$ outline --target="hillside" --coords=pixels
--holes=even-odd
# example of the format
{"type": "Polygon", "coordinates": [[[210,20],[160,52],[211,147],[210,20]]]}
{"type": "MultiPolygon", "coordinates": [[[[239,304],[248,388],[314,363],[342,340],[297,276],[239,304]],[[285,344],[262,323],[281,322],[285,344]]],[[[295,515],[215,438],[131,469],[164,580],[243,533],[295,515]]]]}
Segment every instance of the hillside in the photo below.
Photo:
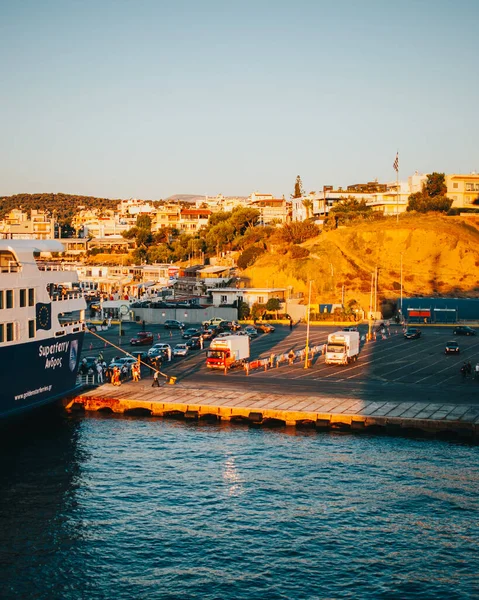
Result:
{"type": "Polygon", "coordinates": [[[402,215],[398,223],[394,218],[327,231],[301,245],[310,251],[309,257],[304,259],[292,259],[288,254],[266,253],[251,267],[241,273],[252,286],[293,287],[295,291],[303,291],[306,297],[310,279],[312,281],[312,303],[323,302],[340,302],[344,285],[345,303],[356,299],[365,310],[369,305],[372,272],[378,267],[378,299],[400,297],[401,265],[401,254],[403,269],[403,295],[430,295],[479,297],[478,269],[479,265],[479,231],[473,218],[467,220],[457,217],[408,215],[402,215]]]}

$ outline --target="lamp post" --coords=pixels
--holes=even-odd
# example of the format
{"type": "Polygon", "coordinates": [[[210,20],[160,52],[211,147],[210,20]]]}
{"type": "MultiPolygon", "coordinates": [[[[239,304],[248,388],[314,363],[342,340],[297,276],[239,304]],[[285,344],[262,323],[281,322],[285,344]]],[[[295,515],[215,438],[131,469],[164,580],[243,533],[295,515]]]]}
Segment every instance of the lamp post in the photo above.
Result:
{"type": "Polygon", "coordinates": [[[309,291],[307,311],[307,331],[306,335],[305,356],[305,361],[304,368],[307,369],[310,367],[309,358],[309,343],[310,321],[310,315],[311,293],[313,280],[310,280],[309,285],[309,291]]]}
{"type": "Polygon", "coordinates": [[[403,306],[403,253],[401,253],[400,258],[401,258],[400,267],[400,306],[401,316],[402,318],[403,306]]]}
{"type": "Polygon", "coordinates": [[[373,291],[374,277],[374,273],[372,273],[371,276],[370,300],[369,309],[369,317],[368,322],[369,320],[368,329],[368,340],[370,340],[372,336],[372,324],[373,302],[373,291]]]}

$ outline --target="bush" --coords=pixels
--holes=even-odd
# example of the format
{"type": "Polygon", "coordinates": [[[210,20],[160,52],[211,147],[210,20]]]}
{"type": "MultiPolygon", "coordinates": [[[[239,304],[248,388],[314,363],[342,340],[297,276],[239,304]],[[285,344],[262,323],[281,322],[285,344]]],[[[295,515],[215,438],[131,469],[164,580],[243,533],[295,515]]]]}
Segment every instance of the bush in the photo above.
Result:
{"type": "Polygon", "coordinates": [[[256,246],[251,246],[242,252],[237,261],[237,264],[240,269],[245,269],[250,266],[256,261],[259,256],[265,252],[264,248],[256,246]]]}
{"type": "Polygon", "coordinates": [[[304,258],[308,257],[310,253],[307,249],[297,245],[293,245],[291,248],[291,258],[296,259],[304,258]]]}

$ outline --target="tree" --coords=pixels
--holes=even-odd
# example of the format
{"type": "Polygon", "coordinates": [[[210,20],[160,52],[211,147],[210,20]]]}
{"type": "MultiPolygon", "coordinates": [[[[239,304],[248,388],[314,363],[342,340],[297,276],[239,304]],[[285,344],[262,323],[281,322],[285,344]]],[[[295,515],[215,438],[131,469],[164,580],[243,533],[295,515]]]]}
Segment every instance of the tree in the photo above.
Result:
{"type": "Polygon", "coordinates": [[[151,218],[149,215],[145,214],[139,214],[137,217],[136,223],[136,227],[140,229],[143,229],[151,231],[151,227],[152,223],[151,218]]]}
{"type": "Polygon", "coordinates": [[[263,314],[265,310],[265,306],[264,304],[254,303],[252,307],[251,308],[251,318],[255,321],[260,318],[263,314]]]}
{"type": "Polygon", "coordinates": [[[238,316],[239,320],[243,320],[248,318],[250,314],[250,309],[249,305],[245,302],[244,301],[240,301],[238,307],[238,316]]]}
{"type": "Polygon", "coordinates": [[[250,246],[242,252],[242,254],[238,258],[237,262],[237,266],[241,269],[245,269],[250,266],[256,261],[259,256],[265,252],[264,248],[256,246],[250,246]]]}
{"type": "Polygon", "coordinates": [[[338,225],[347,223],[358,220],[370,219],[373,218],[373,211],[371,207],[367,205],[366,201],[363,199],[359,201],[355,196],[349,196],[348,197],[335,204],[331,209],[326,220],[325,225],[326,230],[336,228],[338,225]]]}
{"type": "Polygon", "coordinates": [[[309,219],[310,217],[311,212],[313,208],[313,202],[309,199],[305,199],[302,201],[302,205],[305,207],[306,211],[306,218],[309,219]]]}
{"type": "Polygon", "coordinates": [[[206,235],[206,243],[209,250],[218,254],[222,249],[226,249],[228,245],[232,242],[235,237],[235,230],[233,225],[227,220],[226,221],[222,221],[210,228],[206,235]]]}
{"type": "Polygon", "coordinates": [[[291,198],[299,198],[303,197],[304,194],[302,184],[301,177],[298,175],[296,179],[294,190],[294,192],[291,196],[291,198]]]}
{"type": "Polygon", "coordinates": [[[245,233],[247,229],[254,227],[259,221],[260,213],[257,209],[242,207],[237,207],[232,211],[228,222],[234,227],[235,231],[241,235],[245,233]]]}
{"type": "Polygon", "coordinates": [[[276,235],[279,237],[280,241],[296,244],[300,244],[308,239],[318,236],[320,233],[319,227],[312,223],[308,222],[295,222],[284,225],[285,226],[277,231],[276,235]]]}
{"type": "Polygon", "coordinates": [[[427,196],[432,197],[441,196],[445,196],[447,193],[447,187],[445,181],[445,174],[441,173],[433,172],[427,176],[427,180],[424,185],[423,190],[427,196]]]}
{"type": "Polygon", "coordinates": [[[446,197],[447,189],[445,182],[445,177],[444,173],[437,173],[435,172],[427,176],[427,181],[425,182],[421,191],[410,195],[408,199],[407,211],[415,211],[420,213],[433,212],[448,212],[452,205],[453,201],[446,197]]]}
{"type": "Polygon", "coordinates": [[[279,299],[277,298],[269,298],[265,306],[265,309],[270,312],[275,312],[277,318],[277,314],[281,307],[281,303],[279,299]]]}

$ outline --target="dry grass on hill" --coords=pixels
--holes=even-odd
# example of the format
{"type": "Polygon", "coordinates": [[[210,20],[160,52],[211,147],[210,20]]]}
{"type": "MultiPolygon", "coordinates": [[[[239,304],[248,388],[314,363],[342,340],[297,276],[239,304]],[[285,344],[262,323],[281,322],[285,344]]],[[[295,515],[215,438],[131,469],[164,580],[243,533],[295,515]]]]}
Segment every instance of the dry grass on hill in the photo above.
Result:
{"type": "Polygon", "coordinates": [[[295,291],[307,291],[309,279],[313,280],[312,302],[341,302],[341,286],[345,285],[345,302],[354,299],[360,302],[363,308],[368,308],[371,283],[371,275],[377,266],[379,270],[378,289],[380,298],[397,298],[400,294],[401,254],[403,266],[403,296],[412,295],[479,296],[479,228],[476,220],[432,215],[408,215],[402,215],[398,223],[394,218],[377,222],[367,223],[326,232],[302,245],[311,252],[307,259],[293,259],[288,255],[266,253],[250,268],[242,273],[253,286],[293,287],[295,291]]]}

